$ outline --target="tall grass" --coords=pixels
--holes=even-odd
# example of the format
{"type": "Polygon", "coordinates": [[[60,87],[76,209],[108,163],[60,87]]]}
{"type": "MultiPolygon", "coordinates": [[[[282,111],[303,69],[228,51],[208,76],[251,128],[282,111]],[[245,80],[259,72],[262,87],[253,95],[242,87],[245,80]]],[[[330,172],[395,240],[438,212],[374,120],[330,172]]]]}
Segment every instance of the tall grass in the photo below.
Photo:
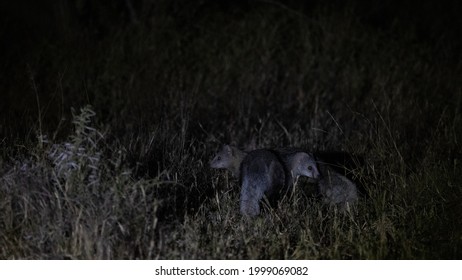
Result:
{"type": "Polygon", "coordinates": [[[161,2],[139,14],[136,22],[107,20],[88,27],[69,15],[67,36],[45,38],[12,68],[9,81],[0,84],[9,106],[1,115],[0,200],[0,258],[145,259],[246,259],[382,259],[461,258],[462,228],[458,222],[462,208],[461,149],[461,102],[460,63],[454,59],[452,45],[425,41],[399,22],[388,29],[380,29],[363,22],[353,7],[336,11],[322,6],[301,12],[270,2],[252,2],[243,6],[205,4],[176,5],[161,2]],[[343,213],[324,205],[312,195],[315,186],[301,179],[292,197],[285,198],[278,207],[264,210],[262,216],[250,221],[243,219],[238,212],[239,184],[228,174],[208,168],[208,161],[223,142],[244,147],[254,140],[258,147],[297,146],[315,150],[343,150],[364,156],[365,164],[354,172],[365,191],[354,211],[343,213]]]}

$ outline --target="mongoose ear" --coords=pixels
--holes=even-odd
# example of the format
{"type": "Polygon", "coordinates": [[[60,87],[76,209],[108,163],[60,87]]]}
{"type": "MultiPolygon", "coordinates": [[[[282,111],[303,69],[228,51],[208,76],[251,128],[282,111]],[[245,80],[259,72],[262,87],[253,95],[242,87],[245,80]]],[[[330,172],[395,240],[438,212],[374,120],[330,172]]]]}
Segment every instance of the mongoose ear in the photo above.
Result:
{"type": "Polygon", "coordinates": [[[302,159],[302,153],[296,153],[294,156],[294,162],[298,165],[299,165],[302,159]]]}
{"type": "Polygon", "coordinates": [[[224,145],[224,149],[227,154],[232,155],[233,153],[233,152],[232,148],[228,145],[224,145]]]}
{"type": "Polygon", "coordinates": [[[306,155],[306,154],[302,152],[298,152],[295,156],[295,161],[299,167],[301,165],[306,155]]]}

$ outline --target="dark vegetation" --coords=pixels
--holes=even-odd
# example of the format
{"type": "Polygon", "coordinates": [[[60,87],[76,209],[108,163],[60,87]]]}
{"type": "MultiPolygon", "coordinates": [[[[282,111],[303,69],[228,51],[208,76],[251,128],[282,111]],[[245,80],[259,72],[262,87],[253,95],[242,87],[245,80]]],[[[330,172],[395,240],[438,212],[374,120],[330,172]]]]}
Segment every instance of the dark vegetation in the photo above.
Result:
{"type": "Polygon", "coordinates": [[[24,1],[1,3],[0,36],[0,258],[147,259],[247,259],[452,259],[462,257],[462,194],[461,141],[462,137],[461,24],[457,2],[435,5],[426,0],[416,7],[396,1],[335,2],[269,1],[106,1],[24,1]],[[253,140],[260,147],[292,146],[324,151],[344,151],[362,156],[365,164],[354,172],[366,192],[354,212],[341,213],[322,204],[309,193],[315,187],[301,179],[294,195],[251,222],[243,220],[238,211],[239,187],[229,174],[208,168],[208,162],[223,142],[244,147],[253,140]]]}

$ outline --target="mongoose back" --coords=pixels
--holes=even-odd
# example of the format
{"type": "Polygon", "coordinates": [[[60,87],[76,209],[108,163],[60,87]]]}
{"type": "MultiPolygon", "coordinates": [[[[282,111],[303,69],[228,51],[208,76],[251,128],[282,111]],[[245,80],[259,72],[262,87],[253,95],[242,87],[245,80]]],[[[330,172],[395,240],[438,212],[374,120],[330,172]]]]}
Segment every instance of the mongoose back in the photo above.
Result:
{"type": "Polygon", "coordinates": [[[283,164],[280,160],[275,152],[263,149],[260,149],[249,152],[242,162],[241,167],[241,184],[240,207],[240,211],[242,215],[252,217],[259,215],[260,211],[260,202],[264,196],[270,198],[284,188],[285,182],[285,172],[283,164]]]}
{"type": "Polygon", "coordinates": [[[348,206],[353,205],[358,199],[358,194],[356,184],[352,181],[346,177],[335,171],[330,168],[324,168],[322,177],[318,183],[318,190],[323,199],[326,204],[336,205],[340,207],[340,209],[344,210],[348,208],[348,206]]]}
{"type": "Polygon", "coordinates": [[[364,158],[358,155],[353,155],[349,153],[341,151],[317,151],[313,153],[313,154],[319,167],[324,166],[328,166],[332,170],[347,177],[350,180],[356,182],[354,174],[350,171],[363,167],[365,162],[364,158]]]}
{"type": "Polygon", "coordinates": [[[358,189],[352,178],[348,178],[344,175],[348,174],[351,177],[351,170],[357,168],[362,161],[362,159],[353,156],[344,152],[318,152],[316,159],[322,176],[318,183],[318,192],[321,196],[325,204],[336,205],[342,210],[346,210],[350,206],[356,203],[358,199],[358,189]]]}
{"type": "Polygon", "coordinates": [[[235,178],[240,178],[240,167],[243,160],[247,153],[242,151],[235,147],[228,145],[223,145],[223,147],[210,162],[210,167],[217,169],[226,169],[230,171],[235,178]]]}

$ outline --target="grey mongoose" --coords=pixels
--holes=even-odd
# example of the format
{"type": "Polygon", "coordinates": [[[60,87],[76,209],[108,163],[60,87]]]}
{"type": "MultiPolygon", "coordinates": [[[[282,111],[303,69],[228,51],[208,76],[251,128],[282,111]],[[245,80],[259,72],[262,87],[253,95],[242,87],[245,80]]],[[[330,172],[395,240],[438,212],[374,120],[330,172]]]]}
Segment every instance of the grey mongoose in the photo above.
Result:
{"type": "Polygon", "coordinates": [[[326,166],[325,167],[321,167],[323,174],[322,178],[318,181],[318,190],[323,199],[326,204],[335,205],[339,206],[341,210],[346,210],[358,200],[358,196],[356,184],[343,175],[326,166]]]}
{"type": "Polygon", "coordinates": [[[346,177],[345,174],[358,165],[357,158],[346,153],[339,152],[337,153],[340,158],[337,162],[333,162],[329,157],[334,153],[319,153],[316,159],[322,176],[318,183],[318,191],[322,198],[324,203],[331,205],[337,205],[342,210],[346,210],[357,202],[358,198],[358,190],[356,185],[351,179],[346,177]]]}
{"type": "Polygon", "coordinates": [[[278,152],[267,149],[261,149],[252,151],[248,153],[243,152],[236,148],[225,144],[209,164],[213,168],[229,169],[235,177],[239,176],[241,183],[241,190],[240,207],[242,215],[251,216],[257,216],[260,212],[260,202],[265,195],[269,200],[276,200],[280,194],[288,191],[291,187],[297,177],[302,176],[308,177],[316,180],[319,176],[319,172],[311,155],[303,151],[295,151],[290,154],[291,164],[287,165],[284,158],[278,152]]]}

